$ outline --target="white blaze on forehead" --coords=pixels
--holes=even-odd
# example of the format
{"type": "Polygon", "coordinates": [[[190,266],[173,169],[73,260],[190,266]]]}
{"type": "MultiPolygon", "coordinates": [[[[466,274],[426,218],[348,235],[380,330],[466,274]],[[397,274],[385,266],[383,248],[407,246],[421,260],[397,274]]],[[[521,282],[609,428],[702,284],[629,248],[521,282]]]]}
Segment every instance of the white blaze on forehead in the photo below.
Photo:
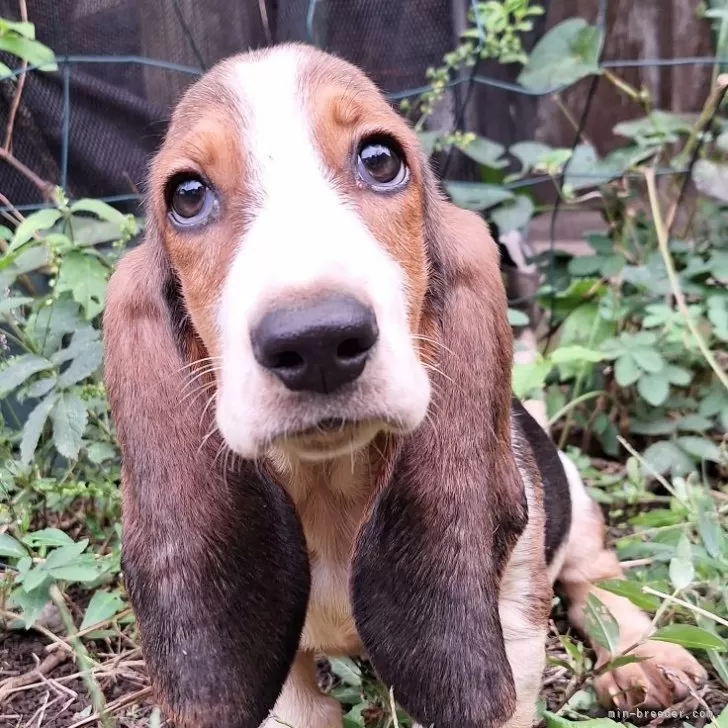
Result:
{"type": "MultiPolygon", "coordinates": [[[[240,240],[223,288],[219,314],[222,348],[222,370],[218,402],[218,424],[229,445],[244,454],[254,451],[253,445],[307,417],[315,424],[317,411],[313,404],[296,405],[283,385],[254,361],[249,331],[266,312],[279,306],[295,305],[303,294],[308,298],[335,293],[350,294],[375,310],[380,336],[359,383],[360,399],[379,400],[382,407],[394,420],[414,426],[424,416],[429,398],[429,383],[412,344],[408,319],[405,273],[380,241],[375,238],[356,209],[337,188],[334,170],[328,169],[317,145],[309,111],[317,101],[306,81],[307,69],[316,62],[310,51],[294,47],[282,47],[231,63],[227,82],[237,98],[242,115],[241,147],[244,158],[246,200],[248,225],[240,240]]],[[[371,414],[351,397],[332,415],[352,419],[371,414]]],[[[350,160],[340,160],[347,169],[350,160]]]]}
{"type": "Polygon", "coordinates": [[[326,284],[365,296],[374,282],[395,291],[404,285],[401,271],[379,241],[375,240],[356,211],[337,190],[333,170],[328,170],[317,145],[308,110],[317,102],[306,83],[307,69],[313,61],[309,53],[297,47],[285,47],[263,55],[256,60],[241,61],[234,69],[232,81],[246,122],[243,143],[249,189],[256,201],[254,218],[242,244],[241,255],[256,268],[247,275],[248,295],[259,303],[277,296],[326,284]]]}

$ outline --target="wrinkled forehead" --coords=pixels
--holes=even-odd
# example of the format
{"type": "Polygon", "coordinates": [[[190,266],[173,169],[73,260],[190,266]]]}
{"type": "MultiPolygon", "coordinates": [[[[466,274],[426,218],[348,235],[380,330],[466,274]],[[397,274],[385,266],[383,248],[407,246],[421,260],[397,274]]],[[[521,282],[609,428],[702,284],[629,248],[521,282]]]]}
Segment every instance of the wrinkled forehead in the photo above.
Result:
{"type": "Polygon", "coordinates": [[[276,162],[285,163],[287,172],[295,183],[295,162],[311,155],[314,146],[325,173],[336,172],[344,157],[342,146],[350,146],[356,138],[375,133],[386,133],[395,137],[410,160],[418,156],[417,140],[410,128],[390,106],[376,87],[360,70],[344,61],[306,46],[289,45],[236,56],[220,64],[188,90],[175,111],[164,146],[154,165],[155,171],[169,173],[169,167],[218,167],[225,175],[259,177],[276,169],[276,162]]]}

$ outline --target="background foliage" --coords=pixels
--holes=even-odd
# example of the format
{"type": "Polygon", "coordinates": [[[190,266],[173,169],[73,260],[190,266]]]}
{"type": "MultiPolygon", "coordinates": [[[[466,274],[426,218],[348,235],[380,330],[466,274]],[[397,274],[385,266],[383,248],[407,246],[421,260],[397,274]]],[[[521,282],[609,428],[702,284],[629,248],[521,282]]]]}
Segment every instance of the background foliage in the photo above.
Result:
{"type": "MultiPolygon", "coordinates": [[[[560,208],[599,207],[608,229],[588,237],[592,255],[573,258],[553,251],[538,260],[544,278],[536,302],[549,313],[540,352],[531,363],[516,365],[513,381],[515,395],[545,400],[554,436],[579,465],[595,498],[608,505],[618,555],[630,565],[628,582],[603,585],[651,613],[662,637],[688,646],[710,668],[712,680],[701,702],[716,711],[715,725],[728,725],[728,713],[716,717],[728,700],[728,488],[728,378],[726,374],[728,331],[728,165],[728,122],[721,113],[726,82],[716,66],[715,90],[696,114],[674,114],[655,109],[648,94],[599,67],[604,30],[572,17],[546,33],[528,57],[519,39],[542,9],[528,0],[476,2],[460,46],[427,73],[431,88],[404,107],[429,151],[464,153],[480,166],[482,182],[449,182],[447,188],[456,204],[488,214],[502,232],[526,228],[532,216],[543,213],[529,194],[513,191],[513,183],[541,174],[551,178],[560,208]],[[509,148],[473,134],[426,131],[427,121],[454,75],[473,68],[485,57],[523,66],[518,82],[529,91],[555,94],[584,78],[600,75],[634,104],[636,118],[615,128],[624,145],[602,158],[582,134],[570,150],[525,139],[509,148]]],[[[74,658],[91,702],[85,717],[111,726],[125,704],[107,700],[108,654],[137,677],[136,628],[125,599],[119,564],[119,459],[101,377],[102,344],[99,329],[107,280],[124,248],[141,232],[144,223],[97,200],[71,200],[40,179],[49,206],[25,216],[2,198],[8,226],[0,226],[1,403],[0,444],[0,558],[6,564],[0,585],[0,607],[8,630],[37,630],[68,649],[54,652],[74,658]]],[[[565,633],[558,598],[542,716],[549,726],[563,726],[580,717],[600,715],[590,686],[594,670],[591,653],[576,635],[565,633]]],[[[359,662],[333,658],[326,676],[332,693],[345,706],[347,727],[409,725],[391,696],[359,662]]],[[[48,73],[56,69],[52,51],[35,39],[32,23],[0,20],[0,49],[48,73]]],[[[705,5],[705,20],[713,25],[719,54],[728,44],[728,7],[720,0],[705,5]]],[[[591,637],[614,646],[616,622],[596,604],[591,637]]],[[[160,715],[140,709],[140,725],[160,725],[160,715]]],[[[516,329],[529,322],[517,309],[510,314],[516,329]]],[[[0,152],[0,160],[17,164],[7,143],[0,152]]],[[[0,694],[20,687],[0,682],[0,694]]]]}

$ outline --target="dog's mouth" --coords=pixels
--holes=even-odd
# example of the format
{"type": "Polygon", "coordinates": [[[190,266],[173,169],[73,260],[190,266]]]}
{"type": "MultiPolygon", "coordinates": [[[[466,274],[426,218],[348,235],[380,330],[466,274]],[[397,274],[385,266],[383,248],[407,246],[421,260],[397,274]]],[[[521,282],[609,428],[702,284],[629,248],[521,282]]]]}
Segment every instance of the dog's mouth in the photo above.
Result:
{"type": "Polygon", "coordinates": [[[285,437],[276,438],[276,444],[285,449],[293,452],[303,459],[314,460],[325,460],[356,452],[366,447],[385,426],[384,422],[372,420],[353,420],[342,418],[326,418],[321,420],[314,425],[293,433],[286,433],[285,437]]]}

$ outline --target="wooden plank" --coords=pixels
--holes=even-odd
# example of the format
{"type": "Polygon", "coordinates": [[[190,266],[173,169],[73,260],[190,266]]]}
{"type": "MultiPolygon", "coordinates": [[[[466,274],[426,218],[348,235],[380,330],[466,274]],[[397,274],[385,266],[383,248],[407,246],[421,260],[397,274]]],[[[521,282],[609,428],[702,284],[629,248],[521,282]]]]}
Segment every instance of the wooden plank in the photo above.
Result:
{"type": "MultiPolygon", "coordinates": [[[[609,0],[604,60],[644,59],[707,56],[712,54],[709,23],[696,17],[696,3],[690,0],[609,0]]],[[[620,76],[638,88],[644,85],[652,96],[655,108],[676,111],[699,111],[709,92],[712,67],[689,64],[677,67],[657,67],[614,69],[620,76]]],[[[602,154],[625,141],[615,135],[612,130],[618,122],[643,115],[639,105],[629,100],[610,83],[602,78],[592,106],[592,112],[586,126],[587,136],[602,154]]],[[[545,99],[540,103],[538,138],[548,143],[568,147],[574,139],[574,130],[552,99],[545,99]]],[[[549,28],[569,17],[582,16],[594,23],[598,4],[595,0],[562,0],[551,4],[548,20],[549,28]]],[[[590,82],[587,78],[565,93],[563,98],[573,115],[578,118],[584,106],[590,82]]]]}

